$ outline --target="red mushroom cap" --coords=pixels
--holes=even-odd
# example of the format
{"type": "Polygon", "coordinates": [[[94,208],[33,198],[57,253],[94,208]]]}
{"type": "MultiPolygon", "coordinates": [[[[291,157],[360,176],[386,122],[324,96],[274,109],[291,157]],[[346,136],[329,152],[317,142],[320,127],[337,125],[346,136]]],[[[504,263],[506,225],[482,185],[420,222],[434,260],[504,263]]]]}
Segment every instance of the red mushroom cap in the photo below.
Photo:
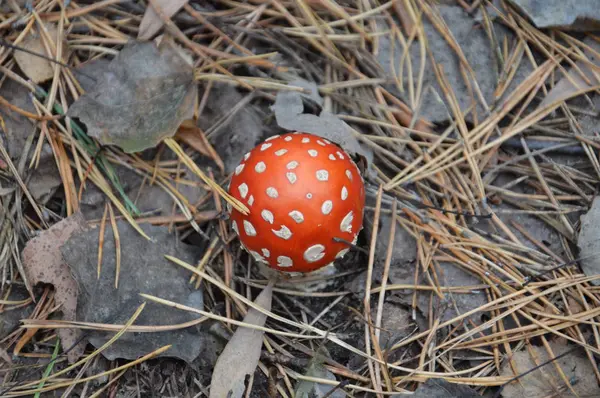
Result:
{"type": "Polygon", "coordinates": [[[251,213],[246,216],[235,209],[231,210],[232,227],[239,236],[241,243],[257,261],[263,262],[275,269],[288,272],[309,272],[320,268],[343,256],[349,250],[346,244],[334,241],[334,237],[355,243],[362,225],[365,197],[364,182],[356,165],[347,153],[339,147],[320,137],[305,133],[291,133],[269,138],[245,155],[231,179],[229,193],[247,206],[251,213]]]}

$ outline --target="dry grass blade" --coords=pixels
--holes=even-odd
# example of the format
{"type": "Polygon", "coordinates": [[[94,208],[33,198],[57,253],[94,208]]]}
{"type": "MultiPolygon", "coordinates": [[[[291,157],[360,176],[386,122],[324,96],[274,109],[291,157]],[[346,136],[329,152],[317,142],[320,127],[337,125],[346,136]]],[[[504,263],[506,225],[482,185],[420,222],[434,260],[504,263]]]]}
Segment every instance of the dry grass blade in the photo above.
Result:
{"type": "Polygon", "coordinates": [[[246,205],[230,195],[218,184],[207,176],[183,150],[175,140],[169,138],[164,141],[174,153],[175,152],[182,162],[208,185],[221,197],[230,204],[237,210],[246,215],[250,212],[246,205]]]}

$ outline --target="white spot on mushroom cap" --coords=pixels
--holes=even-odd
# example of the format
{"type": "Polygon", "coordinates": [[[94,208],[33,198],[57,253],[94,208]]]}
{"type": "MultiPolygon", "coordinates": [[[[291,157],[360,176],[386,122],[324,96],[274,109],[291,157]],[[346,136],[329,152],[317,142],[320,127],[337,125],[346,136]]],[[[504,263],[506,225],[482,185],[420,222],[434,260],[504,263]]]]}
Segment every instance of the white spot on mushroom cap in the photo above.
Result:
{"type": "Polygon", "coordinates": [[[290,136],[288,136],[284,138],[284,141],[288,142],[292,141],[292,137],[290,136]]]}
{"type": "Polygon", "coordinates": [[[286,175],[287,178],[291,184],[294,184],[297,180],[297,175],[295,173],[291,172],[287,172],[286,175]]]}
{"type": "Polygon", "coordinates": [[[317,151],[313,149],[309,150],[308,151],[309,155],[312,157],[317,157],[318,155],[318,151],[317,151]]]}
{"type": "Polygon", "coordinates": [[[245,164],[241,164],[237,166],[235,170],[235,175],[239,175],[243,170],[245,166],[245,164]]]}
{"type": "Polygon", "coordinates": [[[244,156],[244,161],[247,161],[251,154],[249,153],[251,152],[247,152],[244,156]]]}
{"type": "Polygon", "coordinates": [[[277,265],[280,267],[289,267],[293,266],[293,262],[292,259],[286,256],[278,256],[277,259],[277,265]]]}
{"type": "Polygon", "coordinates": [[[326,144],[330,144],[332,143],[328,140],[324,138],[322,138],[324,142],[328,143],[326,144]]]}
{"type": "Polygon", "coordinates": [[[258,173],[263,173],[266,169],[266,164],[264,162],[260,161],[255,166],[255,171],[258,173]]]}
{"type": "Polygon", "coordinates": [[[346,187],[344,186],[343,185],[341,192],[341,198],[342,200],[346,200],[348,196],[348,191],[346,187]]]}
{"type": "Polygon", "coordinates": [[[270,256],[270,251],[268,249],[264,248],[261,249],[261,250],[264,257],[269,258],[270,256]]]}
{"type": "Polygon", "coordinates": [[[279,135],[275,135],[271,136],[264,141],[270,141],[274,139],[279,138],[279,135]]]}
{"type": "Polygon", "coordinates": [[[312,246],[307,249],[306,250],[303,255],[304,259],[308,262],[315,262],[321,260],[325,255],[325,246],[324,246],[320,244],[317,244],[312,246]]]}
{"type": "Polygon", "coordinates": [[[353,211],[350,211],[343,219],[341,222],[340,227],[341,232],[347,232],[351,233],[352,231],[353,211]]]}
{"type": "Polygon", "coordinates": [[[292,232],[289,229],[289,228],[284,225],[282,225],[280,229],[281,230],[276,230],[272,229],[272,232],[277,236],[285,240],[287,240],[292,236],[292,232]]]}
{"type": "Polygon", "coordinates": [[[304,137],[303,139],[302,137],[301,143],[309,143],[310,141],[310,139],[306,137],[304,137]]]}
{"type": "Polygon", "coordinates": [[[235,220],[233,221],[232,222],[232,230],[236,232],[237,235],[239,235],[239,231],[238,226],[235,220]]]}
{"type": "Polygon", "coordinates": [[[352,172],[350,170],[346,170],[345,173],[347,177],[351,182],[353,178],[352,176],[352,172]]]}
{"type": "Polygon", "coordinates": [[[327,145],[323,142],[324,141],[318,140],[316,141],[318,145],[325,146],[327,145]]]}
{"type": "Polygon", "coordinates": [[[304,216],[301,212],[297,210],[294,210],[287,214],[297,223],[302,223],[304,220],[304,216]]]}
{"type": "Polygon", "coordinates": [[[244,229],[244,230],[248,236],[256,236],[257,234],[255,227],[248,221],[246,220],[243,221],[244,229]]]}
{"type": "Polygon", "coordinates": [[[254,203],[254,196],[252,195],[251,194],[248,200],[248,203],[251,207],[254,203]]]}
{"type": "Polygon", "coordinates": [[[250,250],[249,253],[253,256],[256,261],[261,262],[266,262],[264,258],[258,253],[255,251],[250,250]]]}
{"type": "Polygon", "coordinates": [[[327,170],[317,170],[316,172],[316,176],[317,180],[322,181],[328,181],[329,174],[327,170]]]}
{"type": "Polygon", "coordinates": [[[299,163],[296,161],[290,161],[286,166],[286,167],[288,170],[292,170],[298,167],[299,163]]]}
{"type": "Polygon", "coordinates": [[[279,149],[281,150],[277,150],[275,153],[276,156],[281,156],[288,152],[286,149],[279,149]]]}
{"type": "Polygon", "coordinates": [[[348,253],[349,249],[347,247],[346,249],[342,249],[341,251],[337,253],[336,258],[337,259],[342,258],[348,253]]]}
{"type": "Polygon", "coordinates": [[[276,198],[280,195],[278,195],[278,191],[273,187],[268,187],[266,190],[267,197],[268,196],[272,198],[276,198]]]}
{"type": "Polygon", "coordinates": [[[265,143],[261,145],[260,150],[261,151],[263,151],[271,147],[272,145],[272,143],[265,143]]]}
{"type": "Polygon", "coordinates": [[[263,219],[273,225],[274,219],[273,213],[268,210],[264,209],[261,211],[261,215],[263,219]]]}
{"type": "Polygon", "coordinates": [[[328,158],[333,161],[337,160],[336,159],[336,158],[333,154],[329,154],[328,158]]]}
{"type": "Polygon", "coordinates": [[[342,160],[345,158],[341,152],[339,151],[335,152],[337,153],[338,157],[342,160]]]}
{"type": "Polygon", "coordinates": [[[306,196],[307,199],[312,199],[312,193],[307,193],[306,196]]]}
{"type": "Polygon", "coordinates": [[[232,205],[228,202],[227,201],[226,208],[228,213],[231,213],[232,211],[232,205]]]}
{"type": "Polygon", "coordinates": [[[322,213],[325,215],[327,215],[331,213],[333,207],[333,203],[331,200],[327,200],[322,204],[321,209],[322,213]]]}
{"type": "Polygon", "coordinates": [[[246,198],[246,197],[248,193],[248,187],[246,183],[243,183],[238,186],[238,189],[242,198],[246,198]]]}

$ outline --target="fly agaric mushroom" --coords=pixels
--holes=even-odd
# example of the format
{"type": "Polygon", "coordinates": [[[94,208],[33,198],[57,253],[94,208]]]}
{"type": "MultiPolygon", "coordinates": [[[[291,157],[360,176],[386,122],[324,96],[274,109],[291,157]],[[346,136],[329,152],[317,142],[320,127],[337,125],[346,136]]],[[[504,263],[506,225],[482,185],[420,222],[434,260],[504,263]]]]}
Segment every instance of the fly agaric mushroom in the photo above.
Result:
{"type": "Polygon", "coordinates": [[[262,262],[277,270],[289,272],[310,272],[323,267],[344,256],[348,249],[348,245],[335,238],[355,243],[359,232],[362,227],[365,197],[364,182],[357,166],[346,152],[338,146],[318,136],[298,132],[271,137],[250,151],[236,168],[230,184],[230,194],[248,207],[250,214],[245,215],[234,209],[230,210],[233,230],[237,233],[243,246],[257,261],[262,262]]]}

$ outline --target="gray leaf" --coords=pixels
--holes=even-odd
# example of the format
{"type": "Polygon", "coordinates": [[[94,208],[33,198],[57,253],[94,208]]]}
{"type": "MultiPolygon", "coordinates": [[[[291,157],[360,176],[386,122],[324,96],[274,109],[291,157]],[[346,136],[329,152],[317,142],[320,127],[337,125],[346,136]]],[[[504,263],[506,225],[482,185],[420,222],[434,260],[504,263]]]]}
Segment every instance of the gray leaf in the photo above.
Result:
{"type": "Polygon", "coordinates": [[[163,41],[159,48],[152,42],[133,42],[126,45],[98,79],[94,89],[80,97],[69,109],[68,116],[80,118],[87,126],[89,135],[97,138],[101,143],[118,145],[126,152],[135,152],[153,147],[165,138],[173,136],[182,121],[191,117],[197,88],[193,81],[193,69],[170,43],[163,41]]]}
{"type": "MultiPolygon", "coordinates": [[[[211,383],[210,398],[242,398],[246,388],[245,382],[247,377],[254,373],[259,361],[262,347],[264,331],[240,326],[236,331],[218,359],[213,372],[211,383]]],[[[244,319],[244,323],[260,326],[264,326],[267,316],[251,307],[244,319]]],[[[272,297],[272,283],[259,294],[254,303],[266,310],[270,310],[272,297]]]]}

